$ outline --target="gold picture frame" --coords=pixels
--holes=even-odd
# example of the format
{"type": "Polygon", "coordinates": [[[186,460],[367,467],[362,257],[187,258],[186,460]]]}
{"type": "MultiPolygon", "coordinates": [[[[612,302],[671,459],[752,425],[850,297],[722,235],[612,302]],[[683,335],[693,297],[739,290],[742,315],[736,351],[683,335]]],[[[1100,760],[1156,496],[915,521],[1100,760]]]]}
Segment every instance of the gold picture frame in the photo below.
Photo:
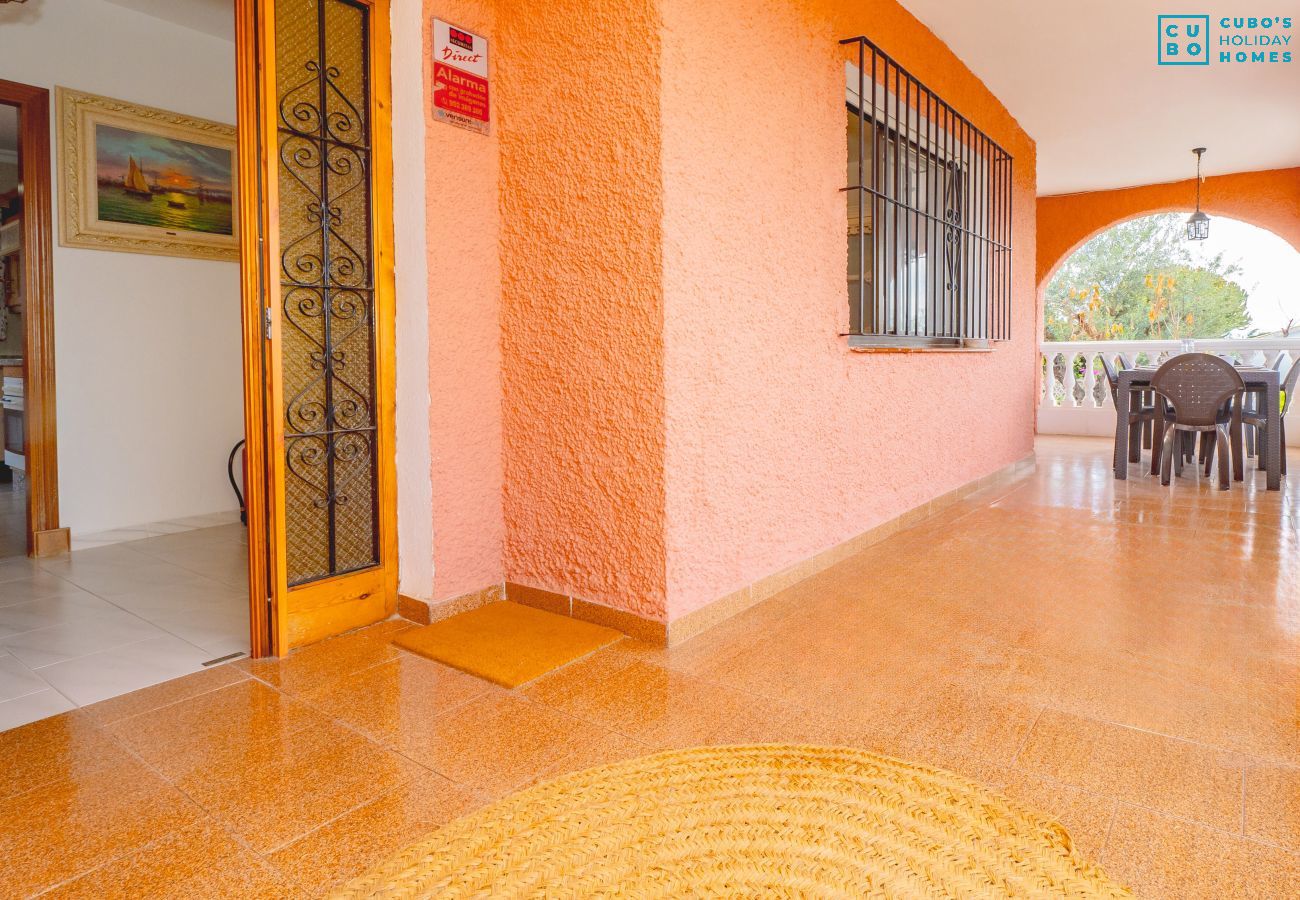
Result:
{"type": "Polygon", "coordinates": [[[206,259],[239,260],[238,179],[234,126],[57,86],[60,188],[60,243],[64,246],[206,259]]]}

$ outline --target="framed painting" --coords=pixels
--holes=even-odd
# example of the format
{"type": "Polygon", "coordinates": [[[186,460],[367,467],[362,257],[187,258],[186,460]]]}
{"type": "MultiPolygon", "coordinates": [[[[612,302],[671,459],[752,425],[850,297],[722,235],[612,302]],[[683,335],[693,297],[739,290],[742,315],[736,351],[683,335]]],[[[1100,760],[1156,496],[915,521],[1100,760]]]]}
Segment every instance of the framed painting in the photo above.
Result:
{"type": "Polygon", "coordinates": [[[239,256],[236,132],[233,126],[58,87],[59,147],[61,182],[60,243],[65,246],[200,258],[237,260],[239,256]]]}

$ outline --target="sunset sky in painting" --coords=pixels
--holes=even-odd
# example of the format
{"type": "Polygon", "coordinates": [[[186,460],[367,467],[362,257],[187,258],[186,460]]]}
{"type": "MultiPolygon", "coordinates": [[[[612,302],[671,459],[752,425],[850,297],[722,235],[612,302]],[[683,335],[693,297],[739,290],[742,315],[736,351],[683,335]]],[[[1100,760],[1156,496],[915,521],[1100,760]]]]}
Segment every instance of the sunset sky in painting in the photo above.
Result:
{"type": "Polygon", "coordinates": [[[228,150],[160,136],[142,133],[97,123],[96,128],[96,173],[98,179],[121,180],[127,171],[129,156],[134,156],[151,185],[184,189],[196,187],[200,182],[208,188],[228,190],[232,185],[232,153],[228,150]]]}

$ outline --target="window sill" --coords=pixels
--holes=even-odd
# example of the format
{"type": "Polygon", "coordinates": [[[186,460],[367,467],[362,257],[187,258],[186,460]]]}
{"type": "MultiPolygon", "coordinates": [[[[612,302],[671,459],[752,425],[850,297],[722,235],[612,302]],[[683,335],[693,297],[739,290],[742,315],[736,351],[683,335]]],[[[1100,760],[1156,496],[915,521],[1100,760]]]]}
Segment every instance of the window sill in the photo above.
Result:
{"type": "Polygon", "coordinates": [[[851,334],[846,336],[849,350],[858,353],[991,353],[994,349],[992,343],[987,341],[973,341],[969,342],[947,341],[901,340],[861,335],[851,334]]]}

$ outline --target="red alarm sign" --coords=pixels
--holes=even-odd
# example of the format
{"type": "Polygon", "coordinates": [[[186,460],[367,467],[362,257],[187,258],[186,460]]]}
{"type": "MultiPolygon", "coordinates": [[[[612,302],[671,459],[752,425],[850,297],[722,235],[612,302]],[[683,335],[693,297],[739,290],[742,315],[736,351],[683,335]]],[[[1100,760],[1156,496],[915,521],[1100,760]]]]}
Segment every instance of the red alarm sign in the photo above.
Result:
{"type": "Polygon", "coordinates": [[[488,48],[487,39],[434,18],[433,53],[433,111],[435,118],[450,124],[485,134],[489,133],[490,111],[488,69],[488,48]]]}

